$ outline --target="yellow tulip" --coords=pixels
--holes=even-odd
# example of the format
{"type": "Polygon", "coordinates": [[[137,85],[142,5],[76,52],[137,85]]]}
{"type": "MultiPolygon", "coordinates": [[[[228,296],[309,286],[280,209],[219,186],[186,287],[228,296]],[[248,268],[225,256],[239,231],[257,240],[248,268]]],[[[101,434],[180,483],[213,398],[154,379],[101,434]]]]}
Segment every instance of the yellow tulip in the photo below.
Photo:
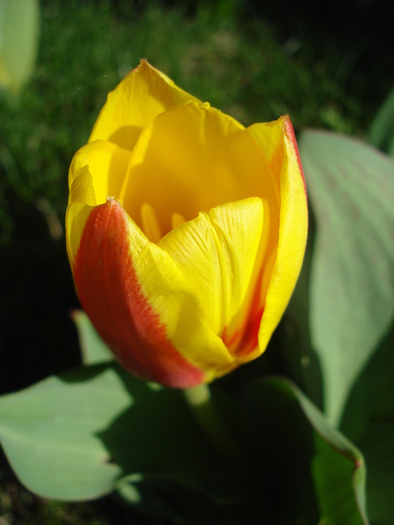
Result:
{"type": "Polygon", "coordinates": [[[66,220],[68,255],[77,292],[82,306],[98,331],[124,367],[139,377],[173,387],[186,388],[209,382],[262,354],[288,303],[300,271],[306,243],[308,219],[305,184],[292,125],[287,115],[272,123],[259,123],[246,128],[232,118],[180,89],[168,77],[144,61],[139,64],[109,96],[95,124],[88,143],[75,154],[69,173],[70,192],[66,220]]]}

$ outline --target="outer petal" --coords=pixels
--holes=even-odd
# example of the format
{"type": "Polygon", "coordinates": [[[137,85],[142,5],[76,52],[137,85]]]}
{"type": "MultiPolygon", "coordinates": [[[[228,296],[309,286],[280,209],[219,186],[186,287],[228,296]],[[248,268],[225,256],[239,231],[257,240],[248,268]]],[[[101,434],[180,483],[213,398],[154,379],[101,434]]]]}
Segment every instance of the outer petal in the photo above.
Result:
{"type": "Polygon", "coordinates": [[[293,129],[289,117],[283,117],[275,123],[254,125],[247,129],[265,153],[274,173],[278,174],[280,185],[280,197],[281,201],[278,245],[276,259],[272,259],[271,263],[273,267],[269,282],[263,280],[263,288],[268,285],[265,302],[264,312],[259,331],[259,346],[261,350],[265,348],[285,309],[293,291],[301,268],[306,244],[308,224],[307,199],[303,172],[293,129]]]}
{"type": "Polygon", "coordinates": [[[131,158],[131,152],[116,145],[110,142],[100,141],[95,141],[83,146],[75,155],[72,161],[69,172],[69,203],[78,202],[83,202],[91,204],[98,204],[105,203],[108,196],[118,196],[131,158]],[[78,183],[73,183],[87,167],[93,177],[91,189],[94,193],[94,202],[91,202],[91,196],[81,191],[76,192],[78,183]]]}
{"type": "Polygon", "coordinates": [[[66,214],[66,234],[68,255],[72,268],[75,255],[79,246],[81,236],[88,216],[92,207],[106,202],[107,198],[119,194],[120,188],[131,157],[131,152],[109,142],[95,141],[81,148],[74,157],[69,170],[69,204],[66,214]]]}
{"type": "Polygon", "coordinates": [[[142,129],[161,113],[177,105],[191,100],[199,102],[196,98],[179,88],[164,74],[151,66],[146,60],[142,60],[139,66],[130,72],[108,96],[107,101],[100,113],[92,131],[89,142],[96,140],[107,140],[113,142],[122,147],[132,150],[142,129]]]}
{"type": "Polygon", "coordinates": [[[202,213],[195,219],[185,223],[168,234],[157,245],[168,253],[175,262],[186,279],[190,283],[203,306],[206,318],[213,331],[220,335],[234,317],[244,309],[250,309],[250,288],[255,285],[254,278],[255,268],[261,266],[267,238],[267,227],[265,227],[264,206],[260,198],[252,198],[219,206],[208,213],[202,213]]]}
{"type": "Polygon", "coordinates": [[[223,342],[209,327],[199,300],[193,288],[167,253],[154,244],[150,243],[117,201],[110,200],[105,204],[93,208],[88,216],[74,263],[74,278],[81,304],[105,341],[109,344],[120,361],[128,370],[144,378],[170,386],[186,388],[215,378],[214,367],[233,366],[233,361],[223,342]]]}

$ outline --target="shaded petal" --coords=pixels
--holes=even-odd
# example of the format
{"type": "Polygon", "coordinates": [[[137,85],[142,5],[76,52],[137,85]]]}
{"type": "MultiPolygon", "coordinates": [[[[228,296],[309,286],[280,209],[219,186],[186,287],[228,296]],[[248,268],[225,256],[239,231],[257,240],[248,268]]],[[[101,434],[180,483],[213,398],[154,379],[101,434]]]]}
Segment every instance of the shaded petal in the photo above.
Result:
{"type": "Polygon", "coordinates": [[[82,306],[102,337],[109,345],[125,368],[141,377],[167,385],[184,388],[215,378],[215,367],[231,365],[232,361],[223,342],[209,327],[199,300],[193,288],[167,253],[149,241],[129,217],[117,201],[111,199],[105,204],[95,207],[90,213],[85,225],[77,255],[74,261],[74,279],[82,306]]]}
{"type": "Polygon", "coordinates": [[[273,267],[269,282],[266,282],[267,292],[262,294],[265,299],[264,311],[259,332],[259,348],[265,348],[285,309],[291,296],[301,268],[305,249],[308,225],[307,201],[304,177],[293,129],[289,117],[283,117],[274,123],[268,124],[256,124],[247,129],[266,153],[274,173],[278,173],[280,178],[280,194],[281,202],[280,215],[279,236],[276,260],[271,262],[273,267]]]}
{"type": "Polygon", "coordinates": [[[273,231],[277,233],[271,242],[272,247],[277,245],[277,235],[279,227],[279,187],[261,148],[244,128],[230,117],[208,106],[188,103],[162,114],[143,131],[134,149],[133,156],[120,198],[124,200],[124,208],[138,225],[142,227],[140,212],[142,204],[148,203],[153,207],[164,235],[172,230],[172,217],[174,213],[181,215],[186,221],[195,219],[201,211],[207,211],[219,205],[255,196],[266,200],[270,203],[273,231]]]}
{"type": "Polygon", "coordinates": [[[100,113],[92,131],[89,142],[99,139],[111,141],[124,148],[132,150],[142,129],[161,113],[177,105],[191,100],[199,102],[196,98],[176,86],[172,80],[161,72],[151,66],[146,60],[142,60],[139,66],[132,70],[108,96],[107,101],[100,113]]]}

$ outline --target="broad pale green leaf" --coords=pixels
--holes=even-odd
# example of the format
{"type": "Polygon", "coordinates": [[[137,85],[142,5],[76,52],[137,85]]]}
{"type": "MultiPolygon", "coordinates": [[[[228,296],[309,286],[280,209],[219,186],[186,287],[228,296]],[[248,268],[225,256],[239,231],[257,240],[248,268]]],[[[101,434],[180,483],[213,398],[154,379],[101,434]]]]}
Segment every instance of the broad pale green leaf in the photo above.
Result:
{"type": "Polygon", "coordinates": [[[347,525],[360,525],[368,523],[365,505],[365,467],[362,453],[339,432],[333,428],[322,414],[296,386],[287,380],[278,378],[254,381],[248,388],[245,395],[246,405],[250,415],[255,420],[253,437],[261,443],[261,463],[270,482],[266,490],[269,498],[278,500],[278,495],[282,491],[284,509],[279,504],[269,523],[309,523],[313,515],[304,513],[307,506],[312,512],[314,504],[318,505],[319,515],[314,522],[347,525]],[[317,500],[310,494],[311,484],[317,500]],[[287,509],[292,509],[291,514],[285,515],[287,509]]]}
{"type": "Polygon", "coordinates": [[[114,357],[111,351],[100,337],[87,316],[83,311],[76,310],[72,312],[72,318],[76,325],[78,333],[82,356],[83,364],[88,365],[96,364],[114,360],[114,357]]]}
{"type": "Polygon", "coordinates": [[[312,264],[310,290],[310,318],[312,343],[319,357],[322,369],[326,411],[331,421],[338,423],[350,388],[388,328],[394,313],[394,160],[360,141],[333,133],[317,131],[306,131],[301,135],[300,150],[305,172],[308,191],[317,222],[316,246],[312,264]]]}
{"type": "Polygon", "coordinates": [[[21,481],[34,492],[46,497],[70,500],[94,498],[117,488],[134,504],[152,512],[159,501],[162,508],[157,515],[177,516],[190,524],[224,522],[237,525],[247,514],[254,523],[260,520],[281,525],[299,522],[314,525],[320,516],[330,518],[334,515],[345,525],[362,525],[362,496],[357,506],[356,495],[362,494],[363,480],[356,479],[363,470],[362,456],[337,432],[330,428],[317,409],[295,387],[285,380],[258,381],[250,387],[241,404],[229,398],[220,388],[214,388],[213,401],[240,452],[229,457],[210,441],[196,421],[181,392],[147,384],[132,377],[114,363],[79,368],[62,376],[50,378],[24,391],[0,398],[0,439],[7,457],[21,481]]]}
{"type": "Polygon", "coordinates": [[[38,0],[0,0],[0,86],[13,90],[18,90],[29,78],[33,70],[37,54],[39,34],[39,4],[38,0]]]}
{"type": "Polygon", "coordinates": [[[130,396],[124,384],[114,370],[101,368],[95,370],[81,369],[60,377],[51,377],[23,391],[0,397],[0,440],[11,465],[21,481],[37,494],[58,499],[74,500],[94,498],[111,490],[123,473],[119,465],[113,462],[109,452],[99,435],[107,429],[113,422],[130,404],[130,396]]]}
{"type": "Polygon", "coordinates": [[[136,379],[114,363],[81,368],[57,377],[52,377],[23,391],[0,397],[0,440],[11,465],[22,482],[32,491],[45,497],[67,500],[90,499],[114,490],[121,480],[126,479],[132,483],[153,480],[179,485],[207,494],[213,499],[242,501],[253,492],[255,483],[249,467],[235,457],[230,459],[215,446],[201,429],[192,414],[181,391],[161,388],[136,379]]]}
{"type": "Polygon", "coordinates": [[[368,142],[377,148],[388,153],[392,156],[394,156],[394,88],[384,102],[378,112],[371,126],[368,136],[368,142]]]}

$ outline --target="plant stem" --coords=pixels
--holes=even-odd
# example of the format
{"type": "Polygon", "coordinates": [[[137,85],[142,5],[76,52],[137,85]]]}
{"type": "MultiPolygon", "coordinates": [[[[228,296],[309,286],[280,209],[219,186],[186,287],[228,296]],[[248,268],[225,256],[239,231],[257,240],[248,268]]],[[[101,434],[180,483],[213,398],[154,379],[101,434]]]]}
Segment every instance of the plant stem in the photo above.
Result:
{"type": "Polygon", "coordinates": [[[202,384],[195,387],[184,389],[184,395],[195,418],[198,422],[200,426],[215,445],[228,457],[234,460],[238,456],[237,448],[212,400],[209,386],[206,384],[202,384]]]}

